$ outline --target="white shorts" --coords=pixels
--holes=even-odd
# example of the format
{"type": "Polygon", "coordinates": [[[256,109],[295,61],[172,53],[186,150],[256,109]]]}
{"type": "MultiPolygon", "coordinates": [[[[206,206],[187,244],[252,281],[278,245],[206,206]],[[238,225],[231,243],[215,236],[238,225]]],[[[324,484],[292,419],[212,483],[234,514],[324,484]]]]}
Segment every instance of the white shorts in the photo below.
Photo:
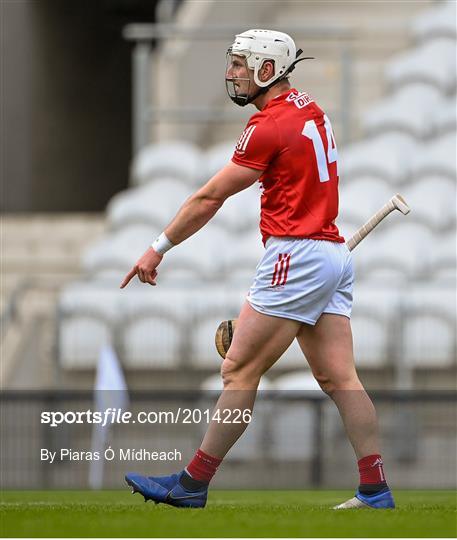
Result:
{"type": "Polygon", "coordinates": [[[306,239],[275,237],[270,237],[266,244],[266,251],[256,270],[256,275],[247,298],[253,308],[264,314],[297,320],[314,326],[322,313],[340,314],[350,318],[352,309],[354,273],[351,254],[345,243],[306,239]]]}

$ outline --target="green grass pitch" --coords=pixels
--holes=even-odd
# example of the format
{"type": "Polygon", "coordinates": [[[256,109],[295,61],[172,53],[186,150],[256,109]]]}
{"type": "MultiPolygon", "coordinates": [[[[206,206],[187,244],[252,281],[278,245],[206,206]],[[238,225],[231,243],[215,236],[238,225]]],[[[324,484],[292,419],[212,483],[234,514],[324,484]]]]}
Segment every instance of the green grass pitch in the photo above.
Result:
{"type": "Polygon", "coordinates": [[[456,491],[395,491],[397,509],[393,511],[362,510],[332,511],[331,506],[353,495],[349,491],[211,491],[206,509],[202,510],[175,509],[164,505],[145,504],[139,494],[132,496],[127,489],[123,491],[2,491],[0,501],[0,524],[2,537],[238,537],[455,537],[457,533],[456,491]]]}

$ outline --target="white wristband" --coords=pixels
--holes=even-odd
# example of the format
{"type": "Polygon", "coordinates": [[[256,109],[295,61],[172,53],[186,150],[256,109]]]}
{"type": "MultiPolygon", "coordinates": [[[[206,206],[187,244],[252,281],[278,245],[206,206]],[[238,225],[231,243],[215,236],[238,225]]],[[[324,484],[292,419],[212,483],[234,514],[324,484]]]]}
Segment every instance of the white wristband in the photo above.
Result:
{"type": "Polygon", "coordinates": [[[151,245],[152,248],[158,253],[162,255],[163,255],[168,251],[175,245],[171,243],[171,242],[167,237],[163,231],[154,241],[151,245]]]}

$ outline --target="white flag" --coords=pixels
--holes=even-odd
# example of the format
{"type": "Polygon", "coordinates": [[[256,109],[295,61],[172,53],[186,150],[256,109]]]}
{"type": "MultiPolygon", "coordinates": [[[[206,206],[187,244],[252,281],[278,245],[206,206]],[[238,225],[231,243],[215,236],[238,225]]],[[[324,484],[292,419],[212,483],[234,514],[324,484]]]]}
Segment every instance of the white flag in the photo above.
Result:
{"type": "MultiPolygon", "coordinates": [[[[94,391],[94,406],[96,411],[104,411],[109,408],[126,409],[129,403],[127,387],[123,373],[115,351],[111,345],[107,344],[101,349],[98,363],[94,391]]],[[[89,480],[89,484],[92,489],[101,489],[103,485],[104,455],[109,435],[110,425],[94,424],[92,431],[92,452],[98,452],[101,458],[97,461],[90,461],[89,480]]]]}

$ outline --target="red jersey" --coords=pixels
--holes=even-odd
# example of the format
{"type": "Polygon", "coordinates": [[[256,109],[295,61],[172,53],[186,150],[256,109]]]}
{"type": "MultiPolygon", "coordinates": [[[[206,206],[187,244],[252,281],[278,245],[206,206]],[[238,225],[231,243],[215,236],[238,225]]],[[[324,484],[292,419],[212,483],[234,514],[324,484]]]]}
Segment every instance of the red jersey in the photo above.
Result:
{"type": "Polygon", "coordinates": [[[249,121],[237,144],[232,160],[236,164],[264,171],[259,180],[262,186],[260,230],[264,244],[269,236],[306,238],[339,242],[345,242],[334,222],[338,213],[338,192],[337,151],[331,125],[329,119],[308,94],[291,89],[268,102],[263,110],[253,115],[249,121]]]}

